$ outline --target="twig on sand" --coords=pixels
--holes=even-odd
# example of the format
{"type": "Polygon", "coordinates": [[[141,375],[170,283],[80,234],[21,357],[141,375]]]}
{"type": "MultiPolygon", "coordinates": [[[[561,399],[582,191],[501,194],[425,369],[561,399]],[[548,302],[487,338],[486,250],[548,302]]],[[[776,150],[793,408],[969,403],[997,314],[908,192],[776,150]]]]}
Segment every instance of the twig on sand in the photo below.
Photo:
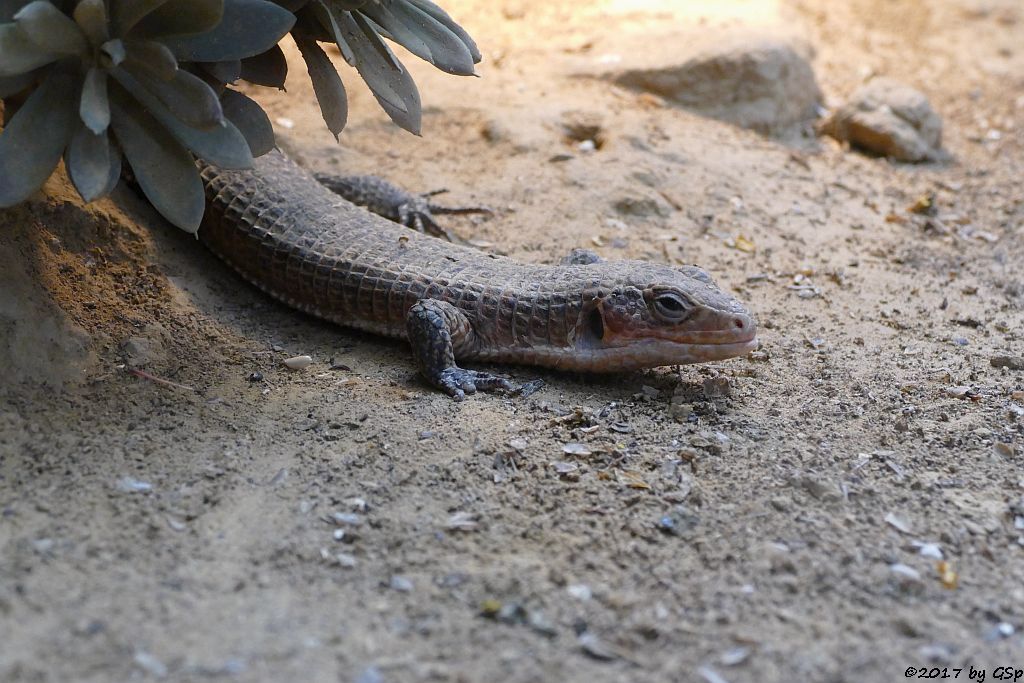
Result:
{"type": "Polygon", "coordinates": [[[194,387],[188,386],[155,376],[142,370],[135,368],[131,368],[126,366],[126,370],[130,373],[140,378],[151,381],[158,384],[174,388],[194,392],[198,391],[194,387]]]}

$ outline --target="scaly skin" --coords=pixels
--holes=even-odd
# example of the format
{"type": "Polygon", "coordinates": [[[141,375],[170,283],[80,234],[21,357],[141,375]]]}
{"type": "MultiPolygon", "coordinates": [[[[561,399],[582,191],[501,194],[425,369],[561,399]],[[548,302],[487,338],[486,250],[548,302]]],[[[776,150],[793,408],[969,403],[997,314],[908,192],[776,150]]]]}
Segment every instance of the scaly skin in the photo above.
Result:
{"type": "Polygon", "coordinates": [[[756,347],[754,318],[733,298],[720,290],[702,269],[632,261],[544,265],[523,264],[415,232],[350,204],[316,182],[313,177],[276,150],[258,159],[252,171],[225,171],[209,166],[201,167],[209,208],[198,237],[251,283],[295,308],[342,325],[411,341],[419,369],[431,383],[458,399],[476,390],[510,389],[509,383],[486,373],[463,370],[455,362],[467,360],[519,363],[590,372],[613,372],[668,365],[719,360],[745,354],[756,347]]]}

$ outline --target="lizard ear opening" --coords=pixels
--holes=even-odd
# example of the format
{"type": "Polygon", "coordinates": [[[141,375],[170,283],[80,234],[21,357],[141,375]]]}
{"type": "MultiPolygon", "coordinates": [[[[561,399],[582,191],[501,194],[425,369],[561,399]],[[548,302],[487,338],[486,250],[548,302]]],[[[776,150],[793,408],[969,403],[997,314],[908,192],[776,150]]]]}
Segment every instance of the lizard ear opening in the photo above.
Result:
{"type": "Polygon", "coordinates": [[[582,348],[592,349],[600,347],[605,333],[605,328],[602,315],[599,307],[593,307],[585,316],[579,347],[582,348]]]}
{"type": "Polygon", "coordinates": [[[603,317],[599,309],[595,308],[590,314],[588,318],[588,327],[591,335],[597,340],[603,339],[604,335],[604,326],[603,317]]]}

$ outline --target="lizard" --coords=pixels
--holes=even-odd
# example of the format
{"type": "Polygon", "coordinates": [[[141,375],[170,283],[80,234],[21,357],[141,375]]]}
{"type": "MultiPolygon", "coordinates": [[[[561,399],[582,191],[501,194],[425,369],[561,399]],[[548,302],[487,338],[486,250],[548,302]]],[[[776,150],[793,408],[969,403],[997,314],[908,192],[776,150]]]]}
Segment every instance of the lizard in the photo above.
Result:
{"type": "Polygon", "coordinates": [[[329,189],[331,178],[316,178],[276,149],[258,158],[251,170],[224,170],[199,160],[208,209],[198,234],[201,241],[244,278],[273,297],[301,311],[344,326],[409,341],[418,370],[429,383],[459,401],[476,391],[514,390],[510,380],[485,370],[466,369],[458,364],[464,361],[525,364],[583,372],[613,372],[719,360],[744,355],[758,346],[754,318],[742,304],[718,287],[707,271],[695,266],[675,266],[635,260],[606,261],[580,249],[566,262],[554,265],[525,263],[444,241],[421,230],[432,223],[425,199],[399,210],[407,196],[389,183],[376,189],[391,197],[388,213],[403,225],[356,206],[329,189]]]}

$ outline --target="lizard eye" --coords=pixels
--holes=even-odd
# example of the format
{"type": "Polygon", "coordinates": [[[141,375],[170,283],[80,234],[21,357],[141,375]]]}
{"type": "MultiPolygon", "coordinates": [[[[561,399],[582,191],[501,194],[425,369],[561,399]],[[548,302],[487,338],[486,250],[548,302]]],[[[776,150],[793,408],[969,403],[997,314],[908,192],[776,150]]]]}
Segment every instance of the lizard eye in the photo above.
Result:
{"type": "Polygon", "coordinates": [[[669,292],[657,295],[654,300],[654,311],[660,317],[670,322],[681,322],[689,316],[692,308],[691,304],[678,294],[669,292]]]}

